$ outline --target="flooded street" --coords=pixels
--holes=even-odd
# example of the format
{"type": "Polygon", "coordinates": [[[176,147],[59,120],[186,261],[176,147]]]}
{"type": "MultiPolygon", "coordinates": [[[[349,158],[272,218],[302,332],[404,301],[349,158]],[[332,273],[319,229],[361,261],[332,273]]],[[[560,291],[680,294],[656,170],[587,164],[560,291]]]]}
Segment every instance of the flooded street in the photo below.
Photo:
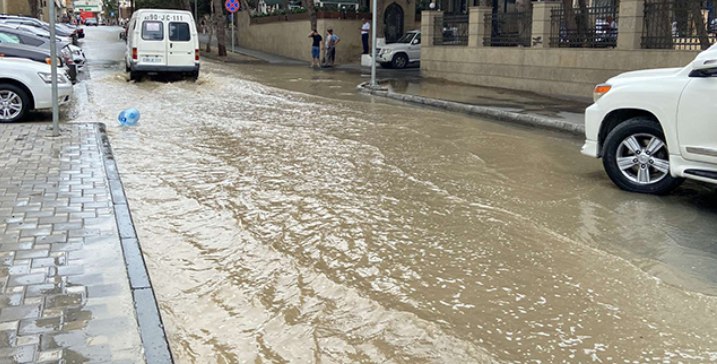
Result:
{"type": "Polygon", "coordinates": [[[77,87],[75,107],[66,113],[75,121],[100,121],[106,123],[174,355],[178,363],[387,363],[592,362],[717,362],[717,195],[712,188],[689,182],[667,198],[626,193],[613,186],[598,161],[579,155],[580,138],[358,95],[354,86],[366,78],[349,72],[312,70],[307,67],[252,64],[230,65],[204,60],[199,81],[127,83],[121,58],[124,44],[118,41],[113,27],[89,29],[85,45],[91,78],[77,87]],[[137,127],[119,127],[116,114],[128,107],[136,107],[143,113],[137,127]]]}

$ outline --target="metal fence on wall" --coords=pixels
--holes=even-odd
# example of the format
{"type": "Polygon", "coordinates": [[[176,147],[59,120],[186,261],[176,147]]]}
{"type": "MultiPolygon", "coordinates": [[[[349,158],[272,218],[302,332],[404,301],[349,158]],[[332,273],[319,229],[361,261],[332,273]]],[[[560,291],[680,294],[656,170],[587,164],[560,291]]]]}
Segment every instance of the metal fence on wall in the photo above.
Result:
{"type": "Polygon", "coordinates": [[[520,12],[486,14],[485,24],[490,24],[490,29],[486,29],[486,36],[483,41],[484,46],[531,46],[532,20],[532,11],[531,10],[520,12]]]}
{"type": "Polygon", "coordinates": [[[466,46],[468,43],[468,31],[469,19],[468,15],[444,15],[442,21],[437,21],[434,30],[434,45],[453,45],[466,46]]]}
{"type": "Polygon", "coordinates": [[[717,20],[710,19],[708,10],[702,8],[702,1],[696,0],[645,0],[644,15],[644,24],[642,40],[642,48],[649,49],[699,50],[708,48],[715,40],[715,32],[717,32],[717,20]]]}
{"type": "Polygon", "coordinates": [[[590,7],[577,7],[569,9],[562,7],[552,10],[551,17],[551,37],[550,41],[551,47],[579,47],[590,48],[615,47],[617,42],[619,8],[616,4],[612,6],[590,7]]]}

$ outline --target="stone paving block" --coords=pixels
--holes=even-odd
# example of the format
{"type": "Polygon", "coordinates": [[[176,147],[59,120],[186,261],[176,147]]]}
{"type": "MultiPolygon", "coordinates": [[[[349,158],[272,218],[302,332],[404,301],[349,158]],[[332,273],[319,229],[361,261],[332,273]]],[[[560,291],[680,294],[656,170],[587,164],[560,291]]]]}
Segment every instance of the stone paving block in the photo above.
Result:
{"type": "Polygon", "coordinates": [[[35,250],[31,250],[21,251],[17,252],[15,256],[16,259],[30,259],[47,257],[49,253],[49,250],[45,250],[33,249],[35,250]]]}
{"type": "Polygon", "coordinates": [[[46,302],[44,307],[46,310],[56,308],[65,309],[74,308],[72,309],[80,308],[84,301],[84,295],[80,294],[61,294],[47,297],[46,302]]]}
{"type": "Polygon", "coordinates": [[[80,275],[84,273],[84,267],[79,265],[75,266],[61,266],[57,267],[57,274],[63,276],[69,276],[80,275]]]}
{"type": "Polygon", "coordinates": [[[18,336],[16,339],[15,345],[18,346],[35,345],[39,345],[40,337],[36,335],[32,335],[34,336],[18,336]]]}
{"type": "Polygon", "coordinates": [[[24,320],[20,321],[20,325],[18,333],[23,336],[34,335],[46,333],[53,332],[60,330],[62,321],[61,317],[55,317],[51,318],[42,318],[38,319],[24,320]]]}
{"type": "Polygon", "coordinates": [[[4,252],[11,251],[28,250],[32,249],[34,243],[30,242],[25,242],[27,243],[6,243],[0,244],[0,251],[4,252]]]}
{"type": "Polygon", "coordinates": [[[26,297],[37,297],[39,296],[44,298],[45,295],[58,294],[62,292],[62,288],[54,284],[50,283],[41,284],[28,286],[27,285],[26,297]]]}
{"type": "Polygon", "coordinates": [[[30,236],[34,237],[43,236],[48,236],[52,234],[53,230],[52,226],[48,225],[39,225],[38,227],[30,229],[23,229],[20,236],[22,237],[26,237],[30,236]]]}
{"type": "Polygon", "coordinates": [[[52,246],[51,251],[55,252],[59,251],[63,251],[65,252],[78,250],[82,249],[83,245],[82,243],[53,243],[52,246]]]}
{"type": "MultiPolygon", "coordinates": [[[[142,346],[134,313],[118,312],[115,307],[134,308],[121,255],[117,256],[119,239],[110,186],[102,154],[106,145],[109,150],[106,137],[97,133],[98,127],[92,124],[66,124],[60,138],[48,138],[47,124],[39,123],[3,125],[0,131],[0,170],[0,294],[0,342],[0,362],[85,362],[89,357],[93,363],[115,362],[114,350],[121,351],[117,359],[132,363],[144,362],[143,350],[128,351],[122,348],[138,348],[142,346]]],[[[119,174],[113,161],[107,165],[114,177],[111,183],[120,191],[119,174]]]]}
{"type": "Polygon", "coordinates": [[[26,363],[30,363],[35,361],[35,357],[37,349],[35,345],[29,345],[25,346],[19,347],[14,348],[12,356],[14,362],[19,364],[26,363]]]}
{"type": "Polygon", "coordinates": [[[17,330],[19,326],[19,321],[8,321],[6,322],[0,322],[0,331],[17,331],[17,330]]]}
{"type": "Polygon", "coordinates": [[[65,233],[54,233],[48,236],[40,237],[37,239],[37,243],[44,244],[63,243],[67,242],[67,234],[65,233]]]}
{"type": "Polygon", "coordinates": [[[13,352],[10,349],[15,346],[17,333],[16,330],[5,330],[0,332],[0,357],[3,356],[2,352],[5,351],[5,355],[12,355],[13,352]]]}
{"type": "Polygon", "coordinates": [[[53,216],[39,218],[38,223],[41,224],[51,224],[64,223],[68,221],[71,214],[67,213],[60,213],[62,214],[57,214],[53,216]]]}
{"type": "Polygon", "coordinates": [[[39,267],[37,268],[31,268],[30,270],[30,274],[42,274],[46,276],[46,278],[49,274],[49,267],[39,267]]]}
{"type": "Polygon", "coordinates": [[[21,306],[13,306],[0,309],[0,322],[14,321],[18,320],[38,318],[40,314],[40,305],[23,305],[21,306]]]}
{"type": "Polygon", "coordinates": [[[22,275],[29,274],[30,272],[31,267],[28,265],[15,265],[13,266],[8,268],[8,271],[7,271],[9,275],[22,275]]]}
{"type": "Polygon", "coordinates": [[[45,282],[46,274],[31,274],[15,275],[11,275],[8,281],[8,287],[17,286],[24,286],[38,284],[45,282]]]}
{"type": "Polygon", "coordinates": [[[52,361],[52,362],[56,362],[61,359],[62,359],[63,355],[63,351],[62,349],[59,349],[55,350],[39,352],[37,362],[40,363],[44,363],[52,361]]]}

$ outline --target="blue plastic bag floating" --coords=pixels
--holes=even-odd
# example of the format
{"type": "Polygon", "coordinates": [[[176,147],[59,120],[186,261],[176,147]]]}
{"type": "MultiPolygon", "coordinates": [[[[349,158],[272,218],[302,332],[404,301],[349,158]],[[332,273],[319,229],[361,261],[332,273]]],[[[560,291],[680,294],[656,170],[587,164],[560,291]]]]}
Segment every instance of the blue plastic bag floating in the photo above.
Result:
{"type": "Polygon", "coordinates": [[[118,122],[123,126],[135,126],[138,122],[140,118],[140,111],[134,108],[130,108],[120,112],[118,116],[118,122]]]}

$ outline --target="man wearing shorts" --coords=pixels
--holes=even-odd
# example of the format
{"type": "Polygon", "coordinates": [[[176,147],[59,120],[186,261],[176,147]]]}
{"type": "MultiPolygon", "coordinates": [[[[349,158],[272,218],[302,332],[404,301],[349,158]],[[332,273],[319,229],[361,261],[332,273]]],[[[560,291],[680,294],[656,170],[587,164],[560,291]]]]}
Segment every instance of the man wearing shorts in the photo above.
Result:
{"type": "Polygon", "coordinates": [[[309,33],[309,38],[312,38],[312,46],[311,48],[312,62],[310,67],[315,67],[317,68],[321,66],[319,62],[320,58],[320,49],[322,40],[322,36],[314,28],[310,34],[309,33]]]}

